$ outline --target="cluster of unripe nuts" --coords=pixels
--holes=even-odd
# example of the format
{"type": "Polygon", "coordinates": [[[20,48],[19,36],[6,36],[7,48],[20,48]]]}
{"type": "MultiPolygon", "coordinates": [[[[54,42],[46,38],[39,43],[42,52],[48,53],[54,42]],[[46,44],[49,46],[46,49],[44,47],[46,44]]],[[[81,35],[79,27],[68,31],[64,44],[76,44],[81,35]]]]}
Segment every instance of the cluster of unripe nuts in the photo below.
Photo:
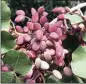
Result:
{"type": "MultiPolygon", "coordinates": [[[[19,51],[23,51],[27,56],[30,59],[34,62],[34,66],[31,69],[27,74],[26,76],[30,79],[33,73],[33,69],[35,66],[38,70],[40,69],[45,71],[50,69],[50,65],[53,63],[54,63],[59,67],[63,67],[65,65],[64,58],[65,60],[65,55],[69,53],[68,50],[64,49],[64,47],[62,45],[62,41],[66,39],[67,37],[67,35],[65,33],[67,30],[66,26],[64,25],[65,13],[70,12],[70,8],[66,7],[65,8],[61,7],[57,7],[52,10],[53,13],[58,13],[59,15],[57,16],[58,20],[58,21],[52,24],[49,22],[48,17],[47,19],[48,13],[44,10],[46,9],[42,6],[37,9],[37,10],[33,8],[31,8],[31,14],[32,14],[31,18],[30,18],[26,16],[25,17],[25,12],[22,10],[17,10],[16,13],[16,17],[14,22],[15,22],[15,31],[16,31],[18,35],[16,39],[16,43],[18,47],[19,45],[19,51]],[[16,24],[16,23],[20,23],[24,22],[27,17],[28,20],[24,26],[23,27],[20,25],[16,24]]],[[[52,74],[59,79],[62,79],[62,75],[59,70],[54,70],[53,69],[52,74]]],[[[68,75],[68,76],[72,75],[72,72],[70,68],[69,67],[65,67],[63,70],[64,74],[68,75]]],[[[79,24],[78,27],[79,27],[83,30],[85,26],[83,25],[85,24],[79,24]]],[[[5,66],[3,66],[2,69],[2,71],[8,71],[8,68],[5,66]]],[[[72,25],[72,27],[76,29],[77,27],[77,25],[72,25]]],[[[77,13],[76,11],[75,13],[77,13]]]]}

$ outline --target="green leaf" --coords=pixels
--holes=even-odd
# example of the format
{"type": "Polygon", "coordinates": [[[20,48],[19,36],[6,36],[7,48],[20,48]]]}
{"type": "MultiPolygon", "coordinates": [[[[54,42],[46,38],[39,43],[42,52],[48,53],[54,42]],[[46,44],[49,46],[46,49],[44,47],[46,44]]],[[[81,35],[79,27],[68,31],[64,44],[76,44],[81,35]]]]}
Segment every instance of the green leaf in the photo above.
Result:
{"type": "Polygon", "coordinates": [[[80,46],[73,52],[72,57],[72,59],[71,66],[74,74],[80,77],[85,78],[86,78],[86,66],[85,68],[86,62],[86,46],[80,46]]]}
{"type": "Polygon", "coordinates": [[[16,44],[14,37],[9,33],[5,31],[1,31],[1,49],[2,53],[5,53],[14,47],[16,44]]]}
{"type": "Polygon", "coordinates": [[[73,15],[69,13],[68,12],[65,16],[65,18],[69,20],[71,24],[75,24],[80,23],[84,21],[82,18],[82,17],[77,14],[73,14],[73,15]]]}
{"type": "Polygon", "coordinates": [[[17,50],[11,50],[9,51],[5,54],[5,55],[3,59],[3,62],[7,64],[12,68],[14,72],[18,73],[23,76],[26,75],[29,70],[30,70],[32,65],[30,60],[26,55],[25,53],[16,51],[17,50]]]}
{"type": "Polygon", "coordinates": [[[86,41],[86,31],[83,35],[83,40],[86,41]]]}
{"type": "Polygon", "coordinates": [[[54,76],[52,75],[49,76],[48,74],[45,78],[46,80],[45,79],[46,83],[60,83],[61,81],[54,76]]]}
{"type": "Polygon", "coordinates": [[[10,22],[11,12],[10,8],[8,7],[6,1],[1,1],[2,6],[1,7],[1,17],[2,27],[1,25],[2,30],[8,30],[10,26],[10,22]]]}
{"type": "Polygon", "coordinates": [[[1,83],[13,83],[13,80],[15,80],[15,73],[11,72],[2,72],[1,75],[1,83]]]}
{"type": "Polygon", "coordinates": [[[22,83],[19,77],[16,76],[16,83],[22,83]]]}
{"type": "Polygon", "coordinates": [[[5,22],[2,22],[2,26],[1,24],[2,28],[1,26],[2,29],[0,30],[8,31],[10,26],[10,20],[9,20],[5,22]]]}

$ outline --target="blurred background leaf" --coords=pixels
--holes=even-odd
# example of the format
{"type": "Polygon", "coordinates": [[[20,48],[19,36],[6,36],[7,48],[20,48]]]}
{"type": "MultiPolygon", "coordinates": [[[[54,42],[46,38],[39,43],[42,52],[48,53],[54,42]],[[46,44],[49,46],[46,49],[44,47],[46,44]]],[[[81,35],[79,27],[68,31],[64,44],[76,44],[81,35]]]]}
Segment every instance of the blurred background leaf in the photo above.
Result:
{"type": "Polygon", "coordinates": [[[3,30],[8,30],[10,26],[11,11],[10,9],[7,5],[7,2],[3,0],[2,2],[1,0],[1,6],[2,4],[1,9],[1,17],[2,27],[1,25],[2,29],[3,30]]]}

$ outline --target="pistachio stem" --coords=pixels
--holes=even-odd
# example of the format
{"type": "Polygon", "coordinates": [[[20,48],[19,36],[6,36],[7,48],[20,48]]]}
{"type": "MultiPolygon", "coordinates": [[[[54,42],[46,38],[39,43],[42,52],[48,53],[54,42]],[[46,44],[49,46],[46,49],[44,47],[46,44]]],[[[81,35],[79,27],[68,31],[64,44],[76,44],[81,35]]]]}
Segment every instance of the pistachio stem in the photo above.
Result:
{"type": "Polygon", "coordinates": [[[71,9],[70,11],[72,12],[76,10],[80,9],[86,6],[86,3],[81,3],[76,6],[72,8],[71,9]]]}

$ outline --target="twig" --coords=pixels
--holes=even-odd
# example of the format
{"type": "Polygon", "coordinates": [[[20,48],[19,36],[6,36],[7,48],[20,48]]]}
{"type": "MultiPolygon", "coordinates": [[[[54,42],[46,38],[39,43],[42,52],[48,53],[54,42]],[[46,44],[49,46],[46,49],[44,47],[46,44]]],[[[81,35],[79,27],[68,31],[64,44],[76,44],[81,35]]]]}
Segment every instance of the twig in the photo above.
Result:
{"type": "Polygon", "coordinates": [[[45,83],[45,80],[42,74],[40,74],[43,80],[43,83],[45,83]]]}
{"type": "Polygon", "coordinates": [[[64,24],[67,29],[68,29],[68,25],[67,24],[66,19],[64,19],[64,24]]]}
{"type": "Polygon", "coordinates": [[[28,20],[28,21],[32,21],[31,20],[29,17],[25,16],[28,20]]]}
{"type": "Polygon", "coordinates": [[[76,10],[80,9],[86,6],[86,3],[83,3],[79,4],[76,6],[70,9],[71,13],[72,12],[76,10]]]}
{"type": "Polygon", "coordinates": [[[12,24],[13,28],[15,28],[15,26],[13,22],[11,21],[13,20],[10,21],[12,24]]]}
{"type": "Polygon", "coordinates": [[[13,49],[14,50],[16,50],[20,48],[20,46],[16,45],[15,45],[13,49]]]}
{"type": "Polygon", "coordinates": [[[81,16],[83,16],[83,14],[81,10],[82,9],[78,9],[80,12],[81,16]]]}
{"type": "Polygon", "coordinates": [[[52,20],[49,24],[51,25],[57,22],[58,19],[56,18],[52,20]]]}

